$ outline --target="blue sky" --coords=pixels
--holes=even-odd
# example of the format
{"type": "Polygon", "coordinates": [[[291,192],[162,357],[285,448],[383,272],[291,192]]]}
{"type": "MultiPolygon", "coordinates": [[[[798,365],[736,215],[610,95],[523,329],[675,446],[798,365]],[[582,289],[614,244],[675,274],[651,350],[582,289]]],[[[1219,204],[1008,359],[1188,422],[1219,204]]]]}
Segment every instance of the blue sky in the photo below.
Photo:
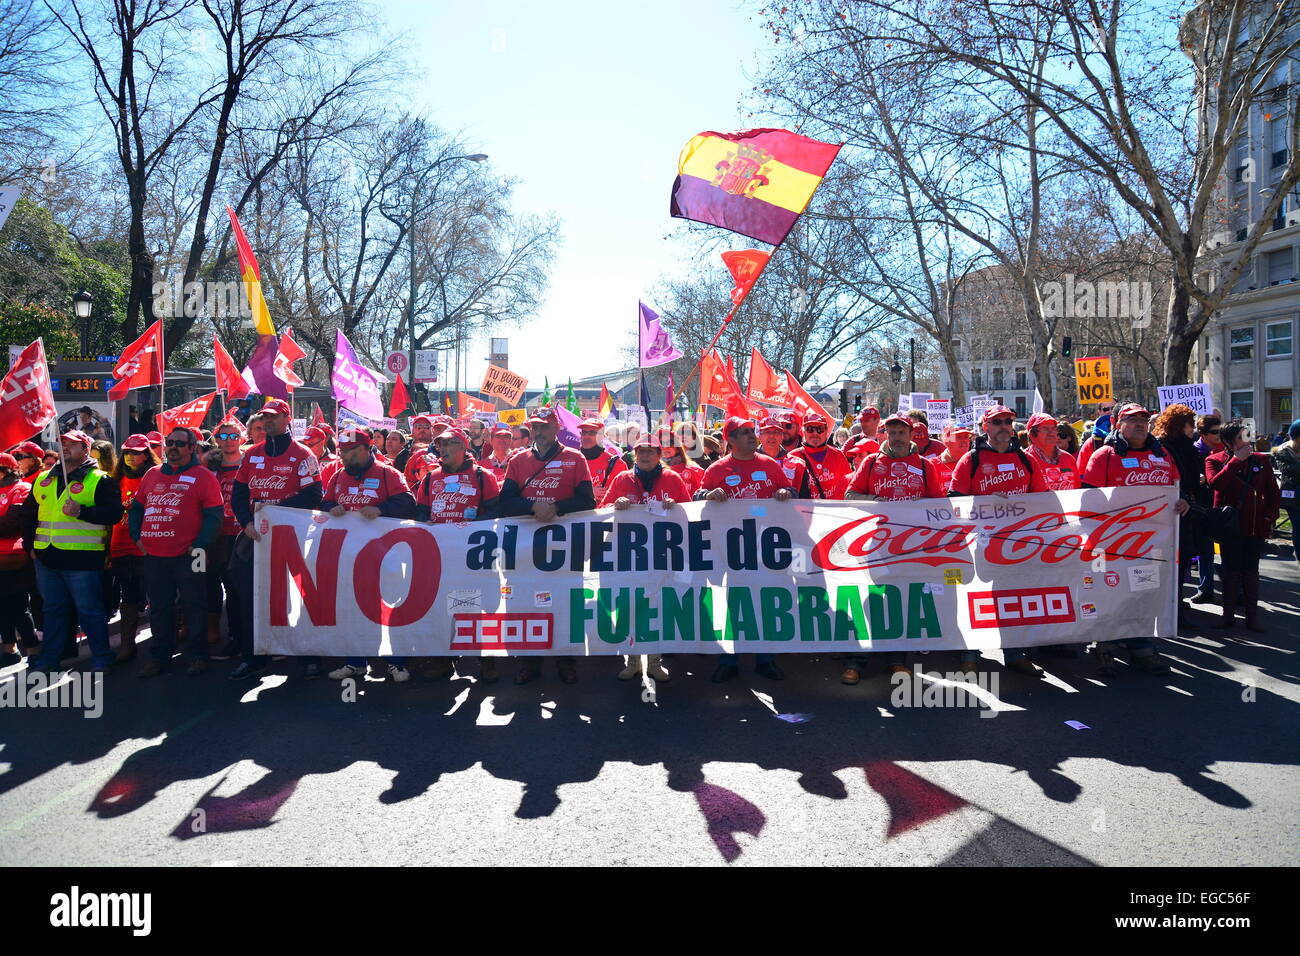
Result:
{"type": "MultiPolygon", "coordinates": [[[[755,125],[740,109],[770,41],[754,8],[729,0],[659,0],[655,2],[489,2],[452,4],[389,0],[380,5],[393,30],[410,44],[412,62],[424,75],[412,85],[421,96],[412,106],[449,130],[464,132],[474,150],[485,152],[498,172],[520,180],[515,202],[522,209],[557,212],[563,219],[564,241],[542,310],[522,326],[496,330],[510,340],[511,366],[540,386],[542,375],[580,377],[623,368],[623,350],[635,328],[637,298],[648,294],[662,273],[680,268],[681,244],[664,238],[679,231],[667,211],[679,151],[690,137],[705,129],[729,130],[755,125]]],[[[487,363],[485,341],[469,350],[464,382],[476,387],[487,363]]],[[[736,249],[753,244],[737,235],[736,249]]],[[[728,282],[719,261],[718,282],[728,282]]]]}

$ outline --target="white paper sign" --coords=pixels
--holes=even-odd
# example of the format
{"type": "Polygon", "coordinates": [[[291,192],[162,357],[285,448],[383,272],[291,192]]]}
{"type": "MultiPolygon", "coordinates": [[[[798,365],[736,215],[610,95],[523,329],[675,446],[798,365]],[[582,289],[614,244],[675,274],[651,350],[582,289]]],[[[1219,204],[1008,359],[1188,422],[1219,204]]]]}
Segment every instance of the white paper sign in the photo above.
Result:
{"type": "Polygon", "coordinates": [[[951,399],[929,399],[926,403],[927,418],[929,423],[928,428],[931,433],[936,433],[942,429],[951,418],[951,399]]]}
{"type": "Polygon", "coordinates": [[[958,427],[969,428],[973,428],[974,422],[974,411],[973,406],[968,405],[955,408],[953,412],[953,417],[958,427]]]}
{"type": "Polygon", "coordinates": [[[16,187],[11,186],[9,187],[0,187],[0,228],[3,228],[5,222],[14,205],[15,205],[21,194],[20,190],[16,187]]]}
{"type": "Polygon", "coordinates": [[[899,404],[898,411],[903,414],[905,414],[912,409],[911,398],[909,394],[902,394],[899,398],[899,404]]]}
{"type": "Polygon", "coordinates": [[[308,421],[304,418],[294,418],[291,423],[292,429],[292,438],[300,440],[305,436],[308,421]]]}
{"type": "Polygon", "coordinates": [[[1161,411],[1173,404],[1185,404],[1194,412],[1199,415],[1210,414],[1213,408],[1213,403],[1210,384],[1193,384],[1158,387],[1161,411]]]}
{"type": "Polygon", "coordinates": [[[911,409],[925,409],[927,401],[933,398],[933,393],[919,392],[912,392],[909,396],[911,409]]]}

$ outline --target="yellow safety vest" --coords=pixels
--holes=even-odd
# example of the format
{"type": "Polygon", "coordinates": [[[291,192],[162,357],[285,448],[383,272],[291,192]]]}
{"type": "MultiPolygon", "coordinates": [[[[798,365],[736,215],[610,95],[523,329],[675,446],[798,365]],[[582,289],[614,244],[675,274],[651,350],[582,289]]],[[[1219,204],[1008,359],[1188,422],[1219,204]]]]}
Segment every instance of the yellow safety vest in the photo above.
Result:
{"type": "Polygon", "coordinates": [[[61,550],[100,551],[107,549],[111,527],[86,522],[65,514],[62,510],[72,488],[71,499],[84,507],[94,505],[97,484],[105,476],[103,472],[93,468],[82,479],[70,483],[61,494],[56,494],[58,470],[53,468],[40,477],[33,486],[32,495],[38,501],[38,520],[34,549],[44,549],[52,545],[61,550]]]}

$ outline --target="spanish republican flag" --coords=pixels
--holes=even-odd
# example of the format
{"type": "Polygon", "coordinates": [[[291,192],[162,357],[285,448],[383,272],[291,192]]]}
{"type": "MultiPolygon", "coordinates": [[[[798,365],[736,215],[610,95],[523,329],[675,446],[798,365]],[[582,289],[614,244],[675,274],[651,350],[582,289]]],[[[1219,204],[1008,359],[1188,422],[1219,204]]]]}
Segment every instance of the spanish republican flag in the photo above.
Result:
{"type": "Polygon", "coordinates": [[[828,144],[786,130],[766,128],[726,133],[706,131],[689,140],[679,157],[679,174],[672,189],[670,215],[711,224],[779,246],[811,199],[843,144],[828,144]]]}
{"type": "Polygon", "coordinates": [[[251,247],[232,208],[227,205],[227,211],[230,219],[235,240],[240,271],[251,309],[253,329],[260,335],[275,335],[275,328],[270,316],[261,287],[259,267],[251,247]]]}
{"type": "Polygon", "coordinates": [[[598,409],[598,416],[602,418],[606,418],[614,412],[614,403],[606,385],[602,383],[598,409]]]}

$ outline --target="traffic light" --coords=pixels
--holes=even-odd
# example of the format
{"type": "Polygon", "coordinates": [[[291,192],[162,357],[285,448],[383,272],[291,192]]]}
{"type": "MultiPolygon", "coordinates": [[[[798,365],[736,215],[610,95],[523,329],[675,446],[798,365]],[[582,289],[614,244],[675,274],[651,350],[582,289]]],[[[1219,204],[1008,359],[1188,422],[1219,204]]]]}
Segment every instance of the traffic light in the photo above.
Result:
{"type": "Polygon", "coordinates": [[[846,388],[841,388],[839,391],[839,406],[841,414],[848,414],[848,392],[846,388]]]}
{"type": "Polygon", "coordinates": [[[854,407],[854,413],[856,414],[861,412],[862,408],[862,395],[857,395],[859,396],[855,396],[854,407]]]}
{"type": "Polygon", "coordinates": [[[1072,356],[1072,336],[1064,336],[1062,342],[1062,347],[1061,352],[1062,356],[1068,358],[1072,356]]]}

